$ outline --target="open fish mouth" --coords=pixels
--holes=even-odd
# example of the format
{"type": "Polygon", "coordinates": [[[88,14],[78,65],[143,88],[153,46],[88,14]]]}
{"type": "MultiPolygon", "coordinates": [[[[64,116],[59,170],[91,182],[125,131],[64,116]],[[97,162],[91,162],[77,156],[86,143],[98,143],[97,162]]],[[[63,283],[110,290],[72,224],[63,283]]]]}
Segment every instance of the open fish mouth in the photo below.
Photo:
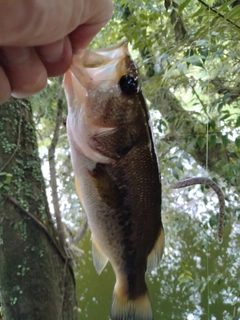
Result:
{"type": "Polygon", "coordinates": [[[65,87],[68,86],[69,79],[71,74],[73,90],[74,92],[75,82],[74,78],[86,91],[91,91],[96,89],[101,90],[107,90],[115,84],[126,73],[126,69],[127,61],[129,56],[128,51],[128,44],[125,39],[115,46],[110,47],[110,48],[92,51],[88,50],[78,50],[74,55],[71,67],[70,68],[65,75],[65,79],[64,83],[65,87]],[[122,62],[126,59],[126,63],[122,62]]]}

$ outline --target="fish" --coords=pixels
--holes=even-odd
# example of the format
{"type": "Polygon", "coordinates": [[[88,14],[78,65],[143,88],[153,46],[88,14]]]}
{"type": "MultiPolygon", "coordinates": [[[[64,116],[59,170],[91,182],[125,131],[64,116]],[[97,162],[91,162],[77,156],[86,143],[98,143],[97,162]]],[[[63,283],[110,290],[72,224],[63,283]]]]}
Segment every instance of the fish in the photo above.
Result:
{"type": "Polygon", "coordinates": [[[158,162],[154,144],[149,113],[141,88],[138,67],[129,53],[127,39],[110,48],[95,50],[82,49],[74,53],[72,64],[64,77],[64,86],[68,107],[68,113],[66,125],[77,192],[86,214],[91,232],[93,262],[96,270],[99,275],[109,261],[115,274],[116,280],[113,292],[112,304],[110,314],[112,320],[153,320],[153,313],[145,278],[146,271],[155,269],[160,263],[164,249],[164,231],[161,216],[161,180],[158,162]]]}

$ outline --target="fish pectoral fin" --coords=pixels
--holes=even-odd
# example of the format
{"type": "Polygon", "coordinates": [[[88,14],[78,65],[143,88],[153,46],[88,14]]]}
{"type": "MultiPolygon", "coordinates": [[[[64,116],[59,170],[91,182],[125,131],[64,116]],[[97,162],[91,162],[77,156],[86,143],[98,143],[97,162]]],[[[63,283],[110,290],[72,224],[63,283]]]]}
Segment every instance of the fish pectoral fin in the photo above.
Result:
{"type": "Polygon", "coordinates": [[[92,149],[109,158],[117,160],[119,157],[115,150],[115,146],[116,142],[114,138],[116,134],[119,131],[115,128],[113,128],[113,129],[105,131],[103,131],[91,137],[89,141],[89,145],[92,149]]]}
{"type": "Polygon", "coordinates": [[[138,131],[134,127],[131,131],[129,127],[122,127],[120,128],[114,128],[111,130],[104,132],[104,131],[100,133],[95,135],[90,139],[89,144],[94,150],[96,150],[102,154],[116,160],[128,153],[130,149],[134,146],[139,137],[138,131]]]}
{"type": "Polygon", "coordinates": [[[94,239],[92,239],[92,250],[93,262],[97,273],[100,274],[102,274],[101,273],[105,267],[108,261],[108,260],[107,256],[103,253],[101,249],[94,239]]]}
{"type": "Polygon", "coordinates": [[[164,249],[165,239],[164,234],[164,230],[162,226],[159,232],[159,235],[157,239],[153,248],[148,257],[147,264],[147,271],[150,271],[154,269],[158,266],[159,266],[163,253],[164,249]]]}

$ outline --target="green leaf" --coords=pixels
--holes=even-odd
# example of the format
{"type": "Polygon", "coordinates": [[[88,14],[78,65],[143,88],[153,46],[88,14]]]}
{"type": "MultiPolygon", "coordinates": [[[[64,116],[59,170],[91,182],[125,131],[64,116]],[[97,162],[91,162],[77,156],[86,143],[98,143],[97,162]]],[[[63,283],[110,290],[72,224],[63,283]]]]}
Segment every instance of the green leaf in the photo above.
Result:
{"type": "Polygon", "coordinates": [[[228,134],[224,135],[221,136],[221,137],[223,145],[226,147],[227,146],[229,141],[228,136],[228,134]]]}
{"type": "Polygon", "coordinates": [[[240,137],[237,137],[235,140],[235,144],[238,149],[240,149],[240,137]]]}
{"type": "Polygon", "coordinates": [[[207,48],[204,48],[200,50],[200,52],[201,56],[205,58],[205,60],[208,56],[208,52],[209,52],[207,48]]]}
{"type": "Polygon", "coordinates": [[[191,49],[186,50],[184,54],[185,57],[189,57],[194,55],[196,52],[196,51],[191,48],[191,49]]]}
{"type": "Polygon", "coordinates": [[[240,15],[240,7],[239,5],[237,6],[229,12],[228,12],[225,17],[226,19],[230,19],[237,18],[238,19],[240,15]]]}
{"type": "Polygon", "coordinates": [[[177,170],[173,169],[172,168],[172,173],[174,177],[178,180],[179,180],[179,176],[177,170]]]}
{"type": "Polygon", "coordinates": [[[201,6],[200,9],[195,12],[192,16],[192,18],[194,18],[200,16],[201,16],[202,12],[203,14],[204,8],[205,7],[201,6]]]}
{"type": "Polygon", "coordinates": [[[216,226],[217,224],[217,219],[215,217],[211,217],[209,220],[209,224],[211,227],[212,228],[216,226]]]}
{"type": "Polygon", "coordinates": [[[188,270],[184,271],[186,272],[186,275],[191,276],[192,276],[192,272],[188,270]]]}
{"type": "Polygon", "coordinates": [[[228,113],[224,115],[224,116],[219,119],[222,120],[222,121],[230,117],[230,113],[228,111],[228,113]]]}
{"type": "Polygon", "coordinates": [[[190,275],[186,275],[187,278],[191,281],[193,281],[193,277],[190,275]]]}
{"type": "Polygon", "coordinates": [[[240,127],[240,116],[239,116],[236,121],[235,126],[236,127],[240,127]]]}
{"type": "Polygon", "coordinates": [[[216,135],[211,135],[209,141],[209,147],[215,147],[216,143],[216,135]]]}
{"type": "Polygon", "coordinates": [[[185,277],[185,273],[181,273],[178,278],[179,278],[179,280],[184,278],[185,277]]]}
{"type": "Polygon", "coordinates": [[[186,64],[180,63],[178,65],[178,69],[180,72],[180,73],[185,75],[187,71],[187,67],[186,64]]]}
{"type": "Polygon", "coordinates": [[[181,3],[178,9],[179,13],[182,12],[189,3],[189,0],[185,0],[182,4],[181,3]]]}
{"type": "Polygon", "coordinates": [[[218,106],[218,112],[220,112],[223,107],[223,103],[219,103],[218,106]]]}
{"type": "Polygon", "coordinates": [[[185,58],[185,61],[195,66],[197,66],[203,68],[204,68],[202,58],[200,55],[192,55],[192,56],[185,58]]]}
{"type": "Polygon", "coordinates": [[[6,178],[4,182],[6,184],[10,184],[12,180],[12,174],[7,173],[6,176],[6,178]]]}
{"type": "Polygon", "coordinates": [[[164,3],[166,10],[167,11],[171,5],[171,1],[169,0],[165,0],[164,3]]]}
{"type": "Polygon", "coordinates": [[[178,161],[175,163],[178,169],[182,171],[183,171],[183,167],[182,162],[178,161]]]}
{"type": "Polygon", "coordinates": [[[219,285],[221,284],[226,280],[224,278],[219,278],[217,281],[218,286],[219,285]]]}
{"type": "Polygon", "coordinates": [[[199,136],[197,139],[197,144],[201,150],[204,146],[205,144],[205,138],[202,137],[204,136],[199,136]]]}
{"type": "Polygon", "coordinates": [[[216,127],[216,122],[213,120],[212,119],[209,123],[209,130],[211,127],[214,131],[216,127]]]}
{"type": "Polygon", "coordinates": [[[222,57],[223,54],[223,50],[221,49],[219,50],[218,50],[213,54],[218,57],[222,57]]]}

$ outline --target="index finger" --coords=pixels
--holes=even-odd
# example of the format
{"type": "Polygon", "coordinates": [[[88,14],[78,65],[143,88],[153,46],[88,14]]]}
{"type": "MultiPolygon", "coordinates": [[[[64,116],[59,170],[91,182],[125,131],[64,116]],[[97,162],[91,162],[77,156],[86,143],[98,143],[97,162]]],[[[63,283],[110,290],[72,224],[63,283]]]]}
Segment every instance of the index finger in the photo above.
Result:
{"type": "Polygon", "coordinates": [[[110,19],[113,9],[112,0],[53,0],[24,0],[12,1],[0,0],[0,46],[37,46],[52,43],[63,38],[74,30],[80,25],[84,24],[95,25],[94,29],[99,31],[104,24],[110,19]]]}
{"type": "Polygon", "coordinates": [[[101,23],[100,24],[96,24],[90,25],[92,24],[87,24],[81,25],[74,30],[69,36],[73,50],[79,49],[83,49],[87,47],[94,37],[101,29],[105,24],[101,23]]]}

